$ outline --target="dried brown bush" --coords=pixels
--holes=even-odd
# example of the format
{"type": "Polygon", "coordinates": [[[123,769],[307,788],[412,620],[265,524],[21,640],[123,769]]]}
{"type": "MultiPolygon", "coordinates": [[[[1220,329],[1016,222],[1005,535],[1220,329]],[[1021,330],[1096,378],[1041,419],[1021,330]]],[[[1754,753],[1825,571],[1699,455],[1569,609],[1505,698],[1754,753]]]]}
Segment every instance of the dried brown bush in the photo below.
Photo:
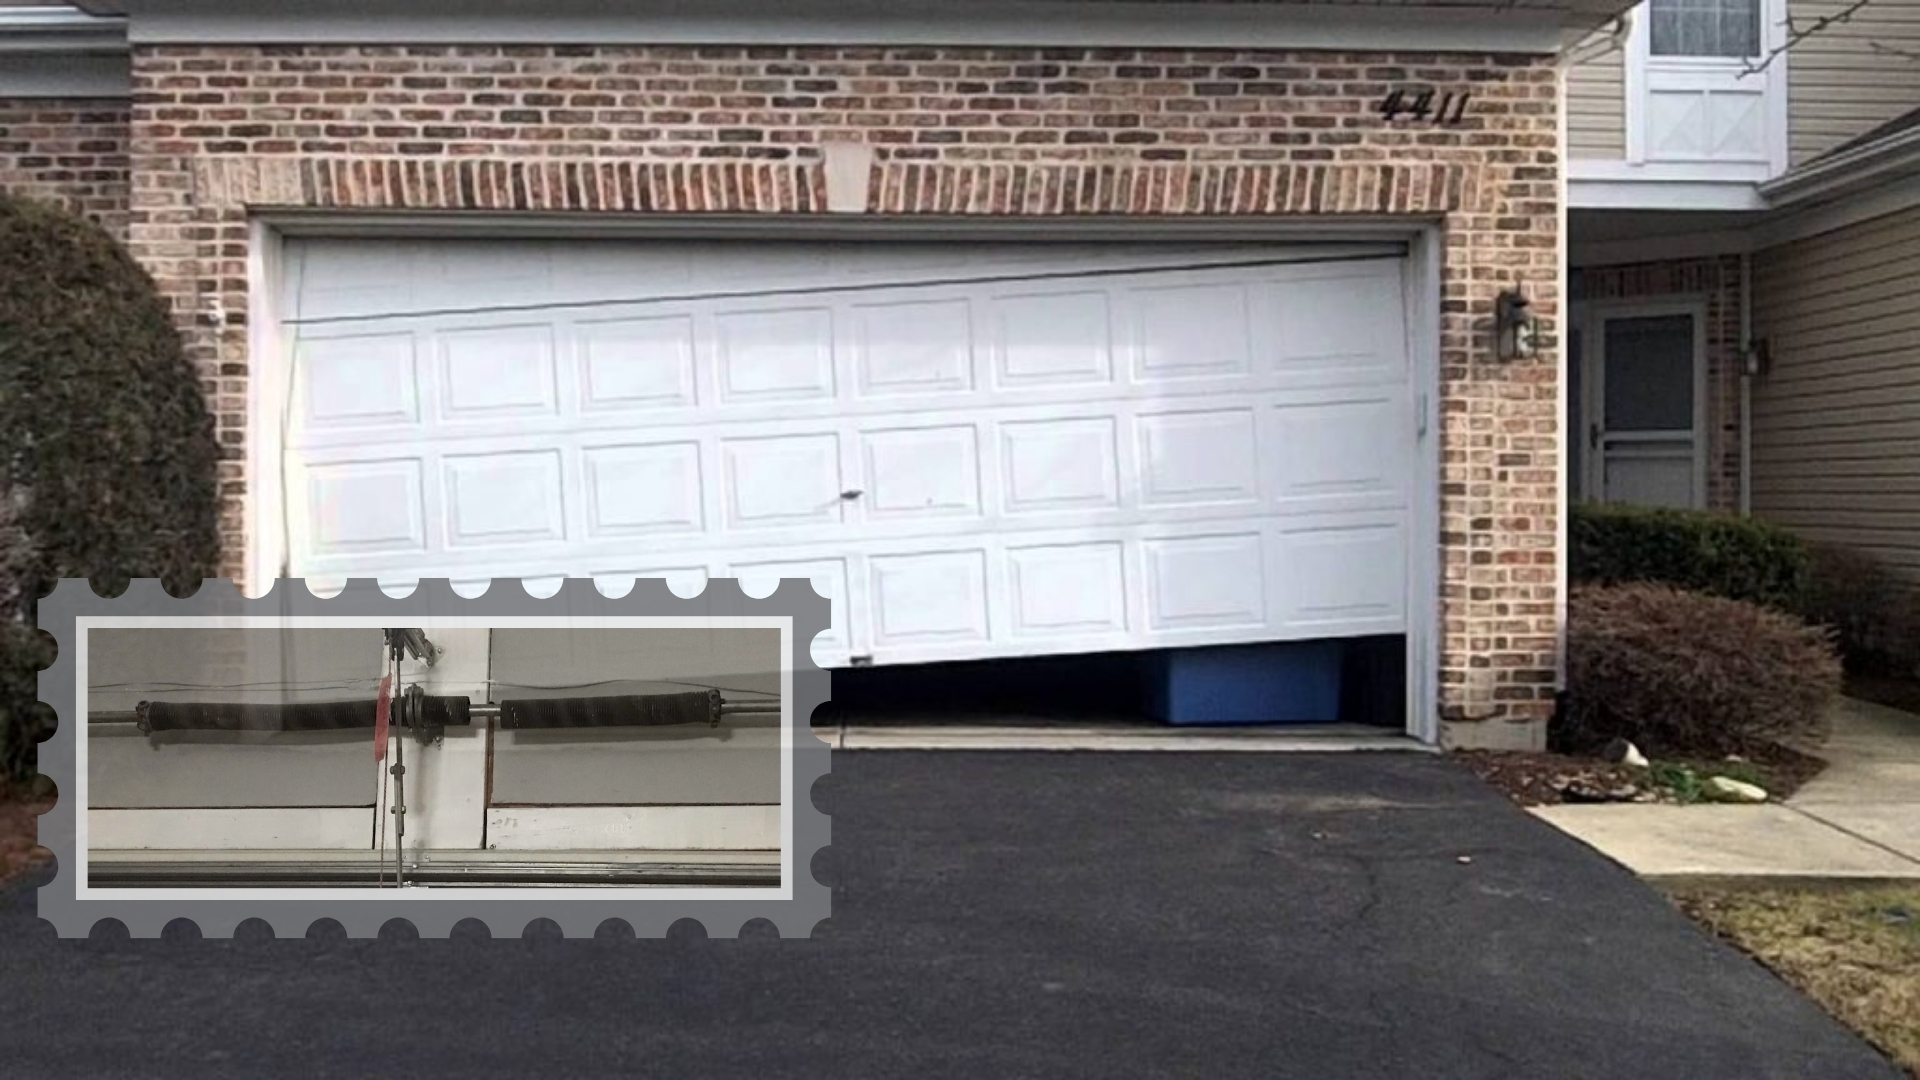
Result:
{"type": "Polygon", "coordinates": [[[1556,740],[1569,749],[1589,749],[1624,736],[1651,753],[1689,755],[1742,753],[1767,743],[1822,735],[1830,705],[1841,685],[1841,663],[1828,631],[1759,605],[1687,592],[1661,584],[1577,587],[1570,598],[1567,705],[1557,725],[1556,740]]]}

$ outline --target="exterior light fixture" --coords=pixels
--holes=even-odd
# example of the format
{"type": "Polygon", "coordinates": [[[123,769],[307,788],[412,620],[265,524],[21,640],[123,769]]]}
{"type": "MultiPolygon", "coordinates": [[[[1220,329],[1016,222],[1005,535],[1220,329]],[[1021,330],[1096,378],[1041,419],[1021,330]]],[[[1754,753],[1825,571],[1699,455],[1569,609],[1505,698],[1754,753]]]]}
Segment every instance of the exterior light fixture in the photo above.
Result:
{"type": "Polygon", "coordinates": [[[1498,359],[1505,362],[1531,358],[1538,353],[1540,338],[1539,320],[1534,314],[1529,300],[1516,289],[1502,291],[1496,298],[1495,319],[1498,359]]]}

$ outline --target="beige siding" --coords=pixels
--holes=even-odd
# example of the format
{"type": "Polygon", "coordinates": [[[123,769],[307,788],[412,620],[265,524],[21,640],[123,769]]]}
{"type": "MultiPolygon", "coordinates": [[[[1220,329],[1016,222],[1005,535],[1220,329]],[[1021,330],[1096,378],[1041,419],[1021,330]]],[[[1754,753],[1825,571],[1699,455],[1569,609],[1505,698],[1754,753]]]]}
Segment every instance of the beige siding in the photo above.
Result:
{"type": "MultiPolygon", "coordinates": [[[[1791,163],[1798,165],[1920,105],[1920,0],[1873,0],[1844,23],[1836,23],[1796,44],[1788,56],[1791,163]]],[[[1809,26],[1822,16],[1837,15],[1851,5],[1849,0],[1791,0],[1792,17],[1799,26],[1809,26]]]]}
{"type": "Polygon", "coordinates": [[[1623,49],[1605,46],[1603,37],[1585,42],[1580,48],[1581,61],[1570,68],[1567,75],[1566,104],[1568,131],[1568,153],[1570,158],[1618,160],[1625,158],[1625,66],[1623,49]]]}
{"type": "Polygon", "coordinates": [[[1882,557],[1920,584],[1920,207],[1760,253],[1754,260],[1754,333],[1769,344],[1772,367],[1754,386],[1753,505],[1755,512],[1819,540],[1843,543],[1882,557]]]}

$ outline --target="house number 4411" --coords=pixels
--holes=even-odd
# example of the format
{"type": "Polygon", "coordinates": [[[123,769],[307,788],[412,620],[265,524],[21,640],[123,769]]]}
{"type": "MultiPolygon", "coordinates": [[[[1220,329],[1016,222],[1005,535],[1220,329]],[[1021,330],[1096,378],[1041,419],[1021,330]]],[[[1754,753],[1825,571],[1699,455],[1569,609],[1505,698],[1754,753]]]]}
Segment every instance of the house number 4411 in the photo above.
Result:
{"type": "Polygon", "coordinates": [[[1458,125],[1463,119],[1471,99],[1470,91],[1437,92],[1431,89],[1408,90],[1395,88],[1380,101],[1378,111],[1389,122],[1407,121],[1444,126],[1458,125]]]}

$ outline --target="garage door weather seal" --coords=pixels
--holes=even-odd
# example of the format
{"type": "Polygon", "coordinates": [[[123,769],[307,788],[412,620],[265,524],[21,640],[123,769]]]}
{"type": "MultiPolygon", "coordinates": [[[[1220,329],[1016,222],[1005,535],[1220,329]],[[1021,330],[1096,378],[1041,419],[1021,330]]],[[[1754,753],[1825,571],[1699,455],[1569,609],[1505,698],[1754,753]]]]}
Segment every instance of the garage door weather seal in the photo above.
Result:
{"type": "MultiPolygon", "coordinates": [[[[497,579],[478,597],[461,596],[447,579],[423,579],[407,597],[388,596],[373,578],[355,578],[333,597],[316,597],[301,579],[278,579],[263,597],[246,598],[231,580],[208,580],[188,598],[171,597],[155,579],[137,580],[118,598],[99,597],[85,579],[65,579],[38,604],[39,628],[53,635],[60,646],[54,665],[39,673],[39,697],[57,714],[56,732],[39,747],[39,765],[60,795],[40,821],[40,842],[55,855],[57,873],[38,890],[38,913],[64,937],[85,937],[116,920],[135,938],[157,938],[171,921],[189,919],[205,938],[230,938],[243,921],[264,920],[278,938],[303,937],[318,921],[335,920],[351,937],[374,938],[391,922],[404,919],[424,938],[446,938],[458,921],[478,918],[499,938],[518,938],[534,920],[551,919],[571,938],[626,927],[640,937],[662,937],[677,921],[695,919],[711,937],[734,937],[749,923],[770,921],[783,938],[807,938],[831,912],[831,889],[813,877],[814,858],[830,843],[830,819],[814,805],[813,786],[830,768],[830,746],[812,734],[809,720],[829,695],[829,675],[810,660],[813,638],[828,629],[830,605],[805,579],[787,578],[766,598],[749,598],[736,579],[713,578],[698,597],[676,597],[663,579],[641,579],[622,597],[607,597],[590,578],[567,579],[553,595],[535,598],[518,579],[497,579]],[[625,625],[778,626],[785,630],[783,744],[790,749],[783,790],[780,881],[773,888],[725,882],[608,889],[605,881],[496,888],[422,885],[414,888],[348,889],[166,887],[164,878],[140,889],[91,886],[86,881],[84,800],[79,740],[87,730],[82,685],[88,629],[107,627],[215,627],[419,626],[460,619],[463,625],[526,625],[531,618],[539,625],[591,631],[625,619],[625,625]]],[[[569,703],[527,701],[515,707],[535,711],[520,726],[547,726],[581,720],[569,703]]],[[[692,694],[656,720],[705,719],[709,693],[692,694]]],[[[219,726],[262,722],[250,714],[221,715],[219,726]]],[[[322,729],[345,722],[332,714],[301,718],[322,729]]],[[[361,720],[355,702],[350,726],[361,720]]]]}

